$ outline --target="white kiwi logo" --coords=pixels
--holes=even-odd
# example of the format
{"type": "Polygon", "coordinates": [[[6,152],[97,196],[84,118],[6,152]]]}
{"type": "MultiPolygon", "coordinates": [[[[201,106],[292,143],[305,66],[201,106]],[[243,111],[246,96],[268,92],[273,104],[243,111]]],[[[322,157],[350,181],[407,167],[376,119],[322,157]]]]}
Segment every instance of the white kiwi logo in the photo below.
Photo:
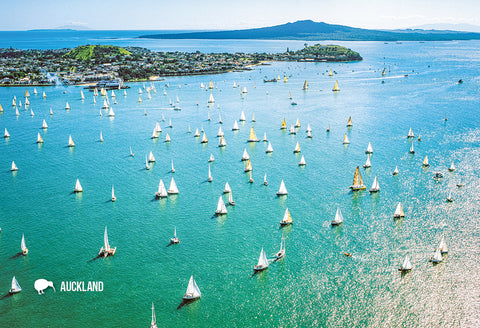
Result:
{"type": "Polygon", "coordinates": [[[39,295],[44,294],[44,290],[48,288],[48,287],[52,287],[54,290],[55,292],[55,288],[52,281],[48,281],[45,279],[39,279],[35,281],[34,286],[37,291],[39,295]]]}

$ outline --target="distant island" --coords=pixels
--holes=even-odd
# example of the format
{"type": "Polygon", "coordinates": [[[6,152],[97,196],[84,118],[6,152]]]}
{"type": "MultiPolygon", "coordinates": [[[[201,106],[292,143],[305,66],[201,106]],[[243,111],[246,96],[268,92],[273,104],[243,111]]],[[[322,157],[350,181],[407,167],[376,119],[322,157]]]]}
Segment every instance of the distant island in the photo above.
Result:
{"type": "Polygon", "coordinates": [[[321,22],[315,22],[311,20],[304,20],[268,27],[237,30],[181,33],[143,35],[138,38],[171,39],[273,39],[296,40],[331,40],[354,41],[439,41],[462,40],[480,39],[480,33],[443,30],[414,30],[410,29],[402,30],[374,30],[357,28],[340,25],[334,25],[321,22]]]}
{"type": "Polygon", "coordinates": [[[125,82],[149,80],[170,76],[212,74],[248,70],[253,66],[273,61],[322,62],[345,62],[362,60],[360,54],[348,48],[336,45],[322,45],[318,44],[311,46],[306,45],[303,49],[295,51],[286,50],[282,53],[202,53],[198,51],[193,53],[177,52],[157,52],[137,47],[128,47],[124,48],[107,45],[85,45],[70,49],[44,50],[21,50],[9,48],[0,49],[0,86],[29,85],[50,85],[61,83],[66,85],[75,84],[92,84],[102,81],[116,80],[121,85],[125,82]]]}

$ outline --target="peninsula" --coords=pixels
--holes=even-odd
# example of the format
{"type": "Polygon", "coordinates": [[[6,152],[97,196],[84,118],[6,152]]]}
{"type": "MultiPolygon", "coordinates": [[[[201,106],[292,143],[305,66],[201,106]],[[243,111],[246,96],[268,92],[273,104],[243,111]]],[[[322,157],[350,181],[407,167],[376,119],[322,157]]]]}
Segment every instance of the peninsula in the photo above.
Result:
{"type": "Polygon", "coordinates": [[[319,45],[309,46],[305,43],[305,48],[295,51],[288,51],[281,53],[202,53],[198,51],[193,53],[183,52],[156,52],[144,48],[132,47],[121,48],[116,46],[98,45],[86,45],[71,49],[45,50],[34,50],[0,49],[0,86],[29,85],[51,85],[59,83],[67,85],[76,84],[89,84],[107,80],[116,80],[120,83],[145,80],[153,80],[168,76],[215,74],[236,71],[249,70],[253,66],[266,62],[277,61],[345,62],[362,60],[360,54],[350,49],[336,45],[319,45]]]}

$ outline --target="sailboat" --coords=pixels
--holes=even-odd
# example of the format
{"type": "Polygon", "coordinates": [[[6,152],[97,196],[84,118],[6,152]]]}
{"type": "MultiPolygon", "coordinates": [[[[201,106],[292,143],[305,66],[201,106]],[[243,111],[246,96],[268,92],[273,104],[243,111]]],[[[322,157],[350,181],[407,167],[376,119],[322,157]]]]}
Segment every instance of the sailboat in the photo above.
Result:
{"type": "Polygon", "coordinates": [[[154,127],[151,137],[151,139],[155,139],[158,138],[158,133],[156,129],[154,127]]]}
{"type": "Polygon", "coordinates": [[[404,261],[398,270],[402,272],[406,272],[411,270],[413,267],[410,261],[410,259],[408,255],[406,255],[404,261]]]}
{"type": "Polygon", "coordinates": [[[279,190],[277,193],[277,196],[287,195],[288,193],[288,192],[285,185],[284,181],[282,178],[279,190]]]}
{"type": "Polygon", "coordinates": [[[255,272],[259,272],[267,268],[268,268],[269,265],[268,260],[264,251],[263,248],[262,248],[258,261],[257,265],[254,266],[254,270],[255,272]]]}
{"type": "Polygon", "coordinates": [[[242,111],[240,117],[239,121],[242,122],[242,121],[246,121],[246,119],[244,111],[242,111]]]}
{"type": "Polygon", "coordinates": [[[250,159],[250,157],[248,153],[246,148],[245,148],[241,159],[242,161],[246,161],[250,159]]]}
{"type": "Polygon", "coordinates": [[[455,171],[456,167],[455,169],[455,166],[453,161],[451,165],[448,169],[448,171],[452,172],[455,171]]]}
{"type": "Polygon", "coordinates": [[[423,166],[426,167],[431,166],[429,165],[428,156],[426,155],[423,161],[423,166]]]}
{"type": "Polygon", "coordinates": [[[71,109],[69,104],[67,101],[65,107],[66,110],[70,110],[71,109]]]}
{"type": "Polygon", "coordinates": [[[68,147],[74,147],[75,145],[75,143],[74,143],[72,138],[70,134],[69,136],[68,147]]]}
{"type": "Polygon", "coordinates": [[[173,160],[171,160],[171,173],[175,173],[175,168],[174,167],[173,160]]]}
{"type": "Polygon", "coordinates": [[[442,235],[442,236],[439,246],[440,251],[442,254],[447,253],[448,253],[448,247],[446,241],[445,235],[442,235]]]}
{"type": "Polygon", "coordinates": [[[280,249],[275,255],[276,260],[278,260],[284,257],[285,255],[286,250],[285,249],[285,239],[282,233],[281,246],[280,244],[280,249]]]}
{"type": "Polygon", "coordinates": [[[44,118],[43,120],[42,127],[40,128],[45,129],[49,128],[48,127],[47,123],[46,122],[44,118]]]}
{"type": "Polygon", "coordinates": [[[15,114],[18,118],[19,114],[20,116],[18,108],[16,106],[15,110],[15,114]]]}
{"type": "Polygon", "coordinates": [[[51,107],[50,110],[50,115],[53,115],[53,111],[51,107]]]}
{"type": "Polygon", "coordinates": [[[197,128],[194,134],[194,137],[199,137],[200,135],[198,128],[197,128]]]}
{"type": "Polygon", "coordinates": [[[370,168],[371,166],[371,162],[370,157],[371,156],[367,155],[367,159],[365,164],[362,166],[365,168],[370,168]]]}
{"type": "Polygon", "coordinates": [[[341,212],[340,208],[337,208],[336,214],[334,220],[331,221],[331,225],[338,225],[343,223],[343,216],[341,212]]]}
{"type": "Polygon", "coordinates": [[[248,140],[246,141],[251,142],[258,142],[260,141],[257,137],[256,135],[253,127],[251,127],[251,128],[248,140]]]}
{"type": "Polygon", "coordinates": [[[268,142],[267,136],[265,131],[264,134],[263,140],[264,142],[268,142]]]}
{"type": "Polygon", "coordinates": [[[221,115],[219,112],[219,118],[218,122],[219,124],[223,124],[222,117],[221,119],[221,115]]]}
{"type": "Polygon", "coordinates": [[[212,92],[209,97],[208,102],[210,104],[215,102],[212,92]]]}
{"type": "Polygon", "coordinates": [[[405,216],[403,209],[403,208],[400,202],[397,205],[396,209],[393,216],[395,218],[401,218],[405,216]]]}
{"type": "Polygon", "coordinates": [[[83,189],[80,183],[79,179],[77,179],[76,182],[74,189],[74,193],[84,192],[83,191],[83,189]]]}
{"type": "Polygon", "coordinates": [[[370,141],[365,152],[367,154],[371,154],[373,153],[373,149],[371,143],[370,141]]]}
{"type": "Polygon", "coordinates": [[[172,128],[173,127],[171,119],[169,119],[169,127],[172,128]]]}
{"type": "Polygon", "coordinates": [[[30,97],[30,95],[27,89],[25,91],[25,95],[26,99],[28,97],[30,97]]]}
{"type": "Polygon", "coordinates": [[[414,138],[414,134],[412,129],[411,126],[407,135],[407,138],[414,138]]]}
{"type": "Polygon", "coordinates": [[[414,154],[415,152],[413,144],[412,144],[409,151],[410,154],[414,154]]]}
{"type": "Polygon", "coordinates": [[[308,80],[305,80],[303,85],[302,90],[307,90],[308,88],[308,84],[309,86],[308,80]]]}
{"type": "Polygon", "coordinates": [[[111,201],[114,202],[116,201],[116,197],[114,191],[114,186],[112,185],[111,197],[111,201]]]}
{"type": "Polygon", "coordinates": [[[155,158],[151,150],[149,154],[148,160],[149,164],[151,162],[155,162],[155,158]]]}
{"type": "Polygon", "coordinates": [[[138,97],[138,102],[141,103],[142,101],[141,96],[138,97]]]}
{"type": "Polygon", "coordinates": [[[171,140],[171,139],[168,133],[167,132],[165,138],[164,142],[170,142],[171,140]]]}
{"type": "Polygon", "coordinates": [[[11,289],[9,290],[9,294],[13,294],[18,293],[22,291],[22,289],[19,284],[14,275],[12,281],[11,285],[11,289]]]}
{"type": "Polygon", "coordinates": [[[288,225],[293,224],[293,220],[287,207],[286,210],[282,219],[280,222],[281,227],[282,226],[284,226],[288,225]]]}
{"type": "Polygon", "coordinates": [[[247,164],[244,170],[245,172],[249,172],[253,170],[252,164],[250,160],[251,159],[248,159],[247,164]]]}
{"type": "Polygon", "coordinates": [[[382,76],[385,76],[386,75],[386,71],[384,67],[382,71],[382,76]]]}
{"type": "Polygon", "coordinates": [[[110,107],[107,115],[109,117],[114,117],[115,115],[114,110],[113,112],[113,107],[110,107]]]}
{"type": "Polygon", "coordinates": [[[112,256],[114,255],[116,251],[116,247],[112,249],[109,244],[107,231],[107,227],[105,227],[104,238],[104,247],[101,248],[99,252],[99,256],[107,257],[108,256],[112,256]]]}
{"type": "Polygon", "coordinates": [[[134,152],[133,154],[132,149],[130,146],[130,156],[133,157],[134,157],[134,152]]]}
{"type": "Polygon", "coordinates": [[[396,166],[394,171],[393,171],[392,175],[398,175],[399,173],[398,166],[396,166]]]}
{"type": "Polygon", "coordinates": [[[231,192],[231,188],[228,182],[226,182],[223,192],[224,193],[229,193],[231,192]]]}
{"type": "Polygon", "coordinates": [[[253,112],[252,117],[252,122],[256,122],[255,113],[256,112],[253,112]]]}
{"type": "Polygon", "coordinates": [[[175,237],[171,238],[170,243],[173,244],[178,244],[180,242],[177,236],[176,231],[176,226],[174,229],[174,236],[175,237]]]}
{"type": "Polygon", "coordinates": [[[214,162],[215,160],[214,156],[215,155],[211,154],[209,159],[208,162],[214,162]]]}
{"type": "Polygon", "coordinates": [[[24,235],[25,234],[22,234],[21,245],[21,250],[23,255],[27,255],[28,253],[28,248],[26,246],[24,235]]]}
{"type": "Polygon", "coordinates": [[[126,98],[127,94],[127,93],[125,89],[123,94],[126,98]]]}
{"type": "Polygon", "coordinates": [[[154,307],[153,301],[152,303],[152,319],[150,328],[158,328],[158,326],[156,324],[156,317],[154,307]]]}
{"type": "Polygon", "coordinates": [[[300,162],[297,164],[300,166],[305,166],[306,164],[306,162],[304,156],[302,155],[300,162]]]}
{"type": "Polygon", "coordinates": [[[44,142],[42,137],[41,137],[40,133],[37,133],[37,139],[36,143],[43,143],[44,142]]]}
{"type": "Polygon", "coordinates": [[[377,192],[381,189],[380,188],[378,181],[377,176],[375,176],[374,181],[372,185],[372,186],[369,191],[370,193],[377,192]]]}
{"type": "Polygon", "coordinates": [[[364,185],[362,177],[359,170],[359,169],[358,165],[355,170],[353,182],[352,186],[349,187],[354,191],[361,190],[365,190],[366,188],[366,186],[364,185]]]}
{"type": "Polygon", "coordinates": [[[146,154],[145,160],[146,170],[149,170],[150,168],[148,160],[148,156],[146,154]]]}
{"type": "Polygon", "coordinates": [[[239,128],[237,121],[235,119],[234,125],[232,129],[232,131],[236,131],[240,129],[239,128]]]}
{"type": "Polygon", "coordinates": [[[192,275],[190,278],[188,286],[183,298],[184,301],[191,301],[197,299],[201,297],[201,293],[192,275]]]}
{"type": "Polygon", "coordinates": [[[450,190],[448,197],[446,199],[447,202],[452,202],[455,200],[452,198],[452,194],[450,190]]]}
{"type": "Polygon", "coordinates": [[[103,136],[101,131],[100,134],[100,140],[99,138],[100,142],[103,142],[104,141],[103,136]]]}
{"type": "Polygon", "coordinates": [[[201,143],[208,143],[208,140],[205,133],[204,132],[202,138],[201,143]]]}
{"type": "Polygon", "coordinates": [[[221,126],[220,125],[217,135],[217,137],[223,137],[224,135],[224,133],[221,126]]]}
{"type": "Polygon", "coordinates": [[[267,186],[268,184],[267,178],[267,174],[265,172],[264,179],[264,185],[267,186]]]}
{"type": "Polygon", "coordinates": [[[10,135],[7,129],[5,127],[4,138],[9,138],[10,136],[10,135]]]}
{"type": "Polygon", "coordinates": [[[343,144],[349,144],[350,142],[346,133],[345,133],[343,141],[343,144]]]}
{"type": "Polygon", "coordinates": [[[281,125],[280,129],[284,130],[287,129],[286,121],[285,118],[284,118],[281,125]]]}
{"type": "Polygon", "coordinates": [[[352,122],[351,116],[348,118],[347,125],[345,126],[350,127],[353,125],[352,122]]]}
{"type": "Polygon", "coordinates": [[[224,197],[220,196],[217,204],[217,208],[215,212],[216,216],[221,215],[227,214],[227,209],[223,200],[223,198],[224,197]]]}
{"type": "Polygon", "coordinates": [[[294,124],[291,124],[291,127],[289,131],[290,134],[296,134],[296,129],[294,128],[294,124]]]}
{"type": "Polygon", "coordinates": [[[168,191],[166,192],[169,194],[178,194],[179,192],[179,191],[175,182],[174,178],[172,176],[168,191]]]}
{"type": "Polygon", "coordinates": [[[47,98],[47,96],[44,90],[43,94],[43,98],[47,98]]]}
{"type": "Polygon", "coordinates": [[[332,90],[333,92],[337,92],[340,91],[338,84],[338,81],[336,81],[334,86],[332,90]]]}
{"type": "Polygon", "coordinates": [[[229,194],[229,205],[234,206],[235,206],[235,201],[233,200],[233,196],[231,191],[229,194]]]}
{"type": "Polygon", "coordinates": [[[108,99],[104,99],[104,100],[103,104],[102,109],[108,109],[109,107],[107,100],[108,99]]]}
{"type": "Polygon", "coordinates": [[[313,138],[313,137],[310,130],[309,132],[308,130],[307,134],[307,138],[313,138]]]}
{"type": "Polygon", "coordinates": [[[439,263],[443,261],[443,257],[441,252],[440,247],[437,247],[433,255],[429,260],[434,263],[439,263]]]}
{"type": "Polygon", "coordinates": [[[31,109],[31,116],[33,117],[35,115],[33,111],[33,109],[31,109]]]}
{"type": "Polygon", "coordinates": [[[226,140],[223,136],[221,137],[220,138],[218,147],[225,147],[227,145],[226,140]]]}
{"type": "Polygon", "coordinates": [[[242,92],[242,94],[246,94],[247,92],[247,88],[245,87],[243,87],[242,92]]]}
{"type": "Polygon", "coordinates": [[[208,177],[207,181],[210,182],[214,181],[213,180],[213,176],[212,178],[211,171],[210,167],[209,165],[208,172],[208,177]]]}
{"type": "Polygon", "coordinates": [[[11,167],[11,171],[18,171],[18,167],[16,165],[14,161],[12,161],[11,167]]]}
{"type": "Polygon", "coordinates": [[[292,100],[293,98],[290,91],[289,92],[289,99],[292,100]]]}
{"type": "Polygon", "coordinates": [[[16,107],[17,105],[16,104],[16,100],[15,97],[12,101],[12,107],[16,107]]]}
{"type": "Polygon", "coordinates": [[[293,151],[294,153],[298,153],[301,152],[301,149],[299,145],[299,142],[297,141],[296,145],[293,151]]]}
{"type": "Polygon", "coordinates": [[[328,76],[331,76],[329,77],[333,76],[333,73],[331,69],[330,68],[330,72],[329,70],[328,76]]]}
{"type": "Polygon", "coordinates": [[[160,198],[164,198],[168,197],[168,194],[162,179],[160,179],[160,180],[157,192],[156,191],[155,196],[158,200],[160,198]]]}

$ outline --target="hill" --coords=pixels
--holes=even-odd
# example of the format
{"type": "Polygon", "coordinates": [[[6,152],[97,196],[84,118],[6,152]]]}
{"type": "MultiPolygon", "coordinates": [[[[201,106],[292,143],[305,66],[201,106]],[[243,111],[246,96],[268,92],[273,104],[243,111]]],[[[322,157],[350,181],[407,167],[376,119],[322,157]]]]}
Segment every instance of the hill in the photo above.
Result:
{"type": "Polygon", "coordinates": [[[83,45],[85,46],[80,46],[73,49],[64,55],[65,58],[80,60],[84,61],[87,60],[96,60],[101,61],[110,58],[118,56],[128,56],[132,53],[124,49],[116,46],[104,45],[83,45]]]}
{"type": "Polygon", "coordinates": [[[357,28],[341,25],[334,25],[321,22],[316,22],[309,20],[304,20],[290,23],[268,27],[239,30],[221,31],[199,32],[164,34],[143,35],[139,38],[172,39],[279,39],[302,40],[333,40],[356,41],[436,41],[480,39],[480,33],[451,31],[423,30],[373,30],[357,28]]]}

